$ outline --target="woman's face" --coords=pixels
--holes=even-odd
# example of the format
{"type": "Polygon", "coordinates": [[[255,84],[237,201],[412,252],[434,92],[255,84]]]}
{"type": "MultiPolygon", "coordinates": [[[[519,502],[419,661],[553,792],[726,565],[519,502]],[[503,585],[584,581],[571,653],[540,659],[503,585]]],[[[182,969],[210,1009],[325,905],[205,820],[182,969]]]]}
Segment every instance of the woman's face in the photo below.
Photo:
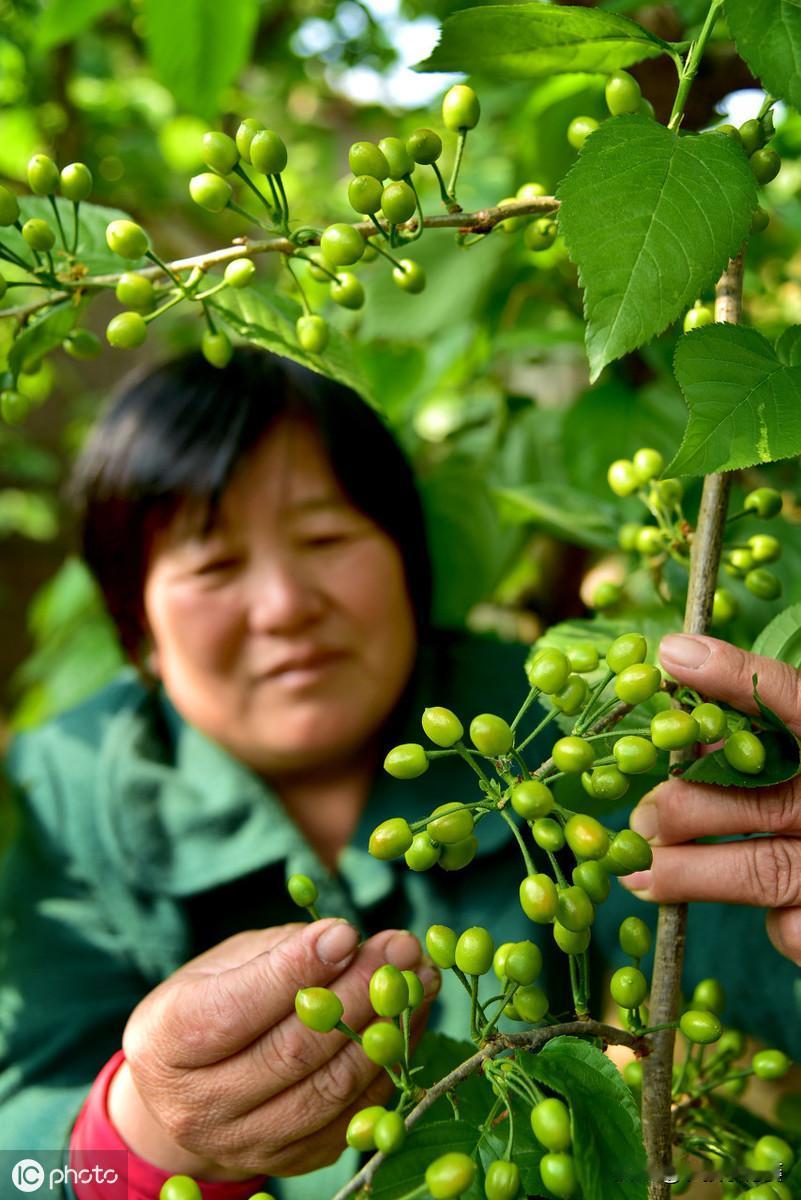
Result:
{"type": "Polygon", "coordinates": [[[271,776],[340,765],[364,748],[398,701],[412,669],[416,646],[416,627],[400,552],[393,539],[349,501],[335,477],[322,443],[311,427],[298,420],[279,419],[239,466],[223,496],[216,525],[205,539],[189,530],[184,508],[153,539],[145,578],[144,607],[154,648],[151,661],[175,707],[185,719],[258,772],[271,776]]]}

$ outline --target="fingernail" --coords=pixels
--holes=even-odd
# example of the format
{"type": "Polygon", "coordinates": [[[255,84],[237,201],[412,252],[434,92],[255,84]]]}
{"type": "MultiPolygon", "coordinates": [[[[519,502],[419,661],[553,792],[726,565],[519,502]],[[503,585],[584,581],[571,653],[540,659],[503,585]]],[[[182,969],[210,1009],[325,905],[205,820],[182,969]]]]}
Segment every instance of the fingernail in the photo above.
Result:
{"type": "Polygon", "coordinates": [[[635,808],[631,814],[629,822],[630,828],[649,842],[658,837],[658,808],[655,802],[643,800],[635,808]]]}
{"type": "Polygon", "coordinates": [[[665,667],[671,662],[680,667],[691,669],[700,668],[708,659],[711,649],[707,643],[694,637],[685,635],[668,635],[661,640],[660,647],[660,659],[665,667]]]}
{"type": "Polygon", "coordinates": [[[417,972],[418,976],[423,984],[424,990],[426,996],[433,996],[440,990],[441,982],[441,977],[439,972],[434,966],[423,965],[417,972]]]}
{"type": "Polygon", "coordinates": [[[639,871],[626,876],[619,877],[620,882],[629,890],[640,893],[645,893],[649,891],[652,881],[652,870],[639,871]]]}
{"type": "Polygon", "coordinates": [[[413,967],[421,960],[422,952],[418,940],[408,931],[402,930],[395,933],[389,941],[385,949],[385,956],[387,961],[400,969],[408,969],[413,967]]]}
{"type": "Polygon", "coordinates": [[[323,962],[330,965],[338,964],[352,955],[356,949],[359,939],[359,932],[352,926],[345,921],[340,921],[323,932],[316,942],[316,952],[319,959],[323,962]]]}

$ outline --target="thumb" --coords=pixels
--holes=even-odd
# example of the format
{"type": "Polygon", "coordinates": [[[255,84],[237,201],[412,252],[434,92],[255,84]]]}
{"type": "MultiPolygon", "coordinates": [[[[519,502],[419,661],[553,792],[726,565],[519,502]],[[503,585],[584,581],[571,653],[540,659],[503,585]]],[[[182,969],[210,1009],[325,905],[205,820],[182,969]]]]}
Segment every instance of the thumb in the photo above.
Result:
{"type": "Polygon", "coordinates": [[[665,669],[680,682],[687,684],[707,697],[719,700],[747,713],[757,714],[758,710],[753,698],[753,676],[758,675],[758,688],[761,699],[797,734],[801,734],[801,673],[791,666],[760,655],[750,653],[719,639],[699,635],[671,634],[661,640],[659,654],[660,660],[665,669]]]}

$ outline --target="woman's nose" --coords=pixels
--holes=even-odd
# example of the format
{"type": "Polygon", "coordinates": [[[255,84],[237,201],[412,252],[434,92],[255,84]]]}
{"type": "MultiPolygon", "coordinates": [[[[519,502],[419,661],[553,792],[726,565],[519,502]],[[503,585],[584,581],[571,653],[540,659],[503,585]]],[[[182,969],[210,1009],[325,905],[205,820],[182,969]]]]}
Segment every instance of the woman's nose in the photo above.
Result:
{"type": "Polygon", "coordinates": [[[320,618],[325,610],[325,597],[313,575],[292,555],[273,556],[254,564],[250,581],[249,613],[250,625],[254,631],[282,634],[302,628],[320,618]]]}

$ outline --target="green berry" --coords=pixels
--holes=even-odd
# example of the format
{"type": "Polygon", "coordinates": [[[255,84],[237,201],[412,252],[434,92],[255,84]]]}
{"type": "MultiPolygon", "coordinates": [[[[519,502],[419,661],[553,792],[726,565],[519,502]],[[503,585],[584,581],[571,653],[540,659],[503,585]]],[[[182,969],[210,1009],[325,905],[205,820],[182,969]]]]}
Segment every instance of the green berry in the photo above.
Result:
{"type": "Polygon", "coordinates": [[[405,780],[417,778],[426,772],[429,766],[429,760],[424,749],[421,745],[412,743],[398,745],[388,752],[384,760],[384,770],[395,778],[405,780]]]}
{"type": "Polygon", "coordinates": [[[520,1195],[520,1171],[518,1166],[513,1162],[502,1160],[496,1160],[491,1162],[486,1171],[484,1187],[484,1194],[487,1200],[513,1200],[520,1195]]]}
{"type": "Polygon", "coordinates": [[[378,147],[386,159],[389,169],[389,178],[393,180],[402,180],[414,170],[415,162],[408,150],[406,144],[402,139],[395,137],[386,137],[378,141],[378,147]]]}
{"type": "Polygon", "coordinates": [[[286,146],[278,134],[268,129],[263,129],[255,134],[251,140],[249,149],[250,159],[253,166],[264,175],[278,175],[285,169],[288,159],[286,146]]]}
{"type": "Polygon", "coordinates": [[[638,735],[625,735],[618,738],[613,747],[613,753],[619,770],[626,775],[636,774],[650,770],[655,766],[657,759],[657,751],[652,742],[638,735]]]}
{"type": "Polygon", "coordinates": [[[424,710],[421,723],[424,731],[428,738],[437,745],[443,748],[449,748],[462,739],[464,732],[463,725],[452,711],[443,707],[428,707],[424,710]]]}
{"type": "Polygon", "coordinates": [[[443,869],[449,871],[461,870],[472,862],[478,848],[478,843],[476,837],[472,835],[462,841],[444,846],[439,859],[439,866],[443,869]]]}
{"type": "Polygon", "coordinates": [[[638,113],[642,96],[640,85],[631,75],[624,71],[618,69],[609,77],[605,89],[605,98],[611,116],[638,113]]]}
{"type": "Polygon", "coordinates": [[[364,240],[358,230],[349,225],[342,223],[336,223],[327,227],[321,236],[320,245],[327,261],[335,266],[344,266],[351,265],[361,259],[365,245],[364,240]]]}
{"type": "Polygon", "coordinates": [[[435,162],[440,157],[442,150],[442,140],[436,132],[426,128],[421,128],[412,133],[406,142],[406,149],[414,161],[422,165],[429,165],[435,162]]]}
{"type": "Polygon", "coordinates": [[[638,663],[624,668],[618,672],[615,681],[615,692],[619,699],[625,703],[633,706],[643,703],[652,697],[659,689],[661,685],[661,674],[659,669],[646,663],[638,663]]]}
{"type": "Polygon", "coordinates": [[[417,203],[414,191],[408,184],[401,180],[386,185],[383,189],[381,197],[381,208],[386,219],[392,224],[400,224],[410,219],[416,211],[417,203]]]}
{"type": "Polygon", "coordinates": [[[698,740],[704,744],[710,744],[718,741],[724,737],[728,727],[725,713],[720,707],[712,703],[704,702],[693,709],[692,716],[698,728],[698,740]]]}
{"type": "Polygon", "coordinates": [[[142,317],[139,313],[130,311],[118,314],[109,323],[106,330],[106,337],[110,345],[116,348],[130,349],[135,348],[143,344],[147,336],[147,326],[142,317]]]}
{"type": "Polygon", "coordinates": [[[477,1169],[475,1162],[466,1154],[459,1152],[450,1152],[441,1156],[429,1165],[425,1173],[425,1183],[433,1200],[452,1200],[463,1195],[472,1185],[477,1169]]]}
{"type": "Polygon", "coordinates": [[[152,310],[156,302],[156,295],[154,287],[150,279],[138,274],[126,272],[122,274],[116,286],[115,293],[117,300],[127,308],[145,313],[152,310]]]}
{"type": "Polygon", "coordinates": [[[500,981],[506,979],[505,968],[506,959],[514,946],[514,942],[506,942],[497,947],[493,956],[493,970],[500,981]]]}
{"type": "Polygon", "coordinates": [[[680,479],[668,478],[655,481],[652,486],[649,493],[649,503],[654,506],[658,506],[669,512],[680,503],[684,494],[684,489],[680,479]]]}
{"type": "Polygon", "coordinates": [[[567,139],[571,146],[578,151],[582,149],[588,137],[598,129],[599,125],[598,121],[591,117],[587,116],[577,116],[569,124],[567,130],[567,139]]]}
{"type": "Polygon", "coordinates": [[[433,842],[426,831],[422,831],[414,835],[410,848],[405,852],[404,858],[409,869],[418,872],[429,870],[439,861],[441,854],[441,845],[433,842]]]}
{"type": "Polygon", "coordinates": [[[749,537],[748,543],[754,562],[760,564],[776,561],[781,557],[781,543],[775,536],[764,534],[757,534],[749,537]]]}
{"type": "Polygon", "coordinates": [[[406,1129],[404,1120],[398,1111],[390,1111],[383,1114],[378,1120],[374,1128],[374,1137],[376,1149],[387,1155],[398,1151],[403,1145],[406,1135],[406,1129]]]}
{"type": "Polygon", "coordinates": [[[644,921],[634,916],[630,916],[624,919],[619,928],[618,938],[620,946],[624,953],[638,959],[644,957],[649,953],[652,938],[650,930],[644,921]]]}
{"type": "Polygon", "coordinates": [[[588,929],[595,919],[595,909],[587,894],[576,885],[558,889],[556,920],[567,930],[578,933],[588,929]]]}
{"type": "Polygon", "coordinates": [[[551,695],[560,691],[565,687],[571,671],[569,659],[563,652],[556,648],[548,647],[538,651],[526,669],[527,678],[531,686],[537,688],[546,695],[551,695]]]}
{"type": "Polygon", "coordinates": [[[594,904],[603,903],[608,897],[611,885],[608,873],[596,860],[589,860],[576,865],[572,872],[572,880],[573,884],[583,889],[594,904]]]}
{"type": "Polygon", "coordinates": [[[637,523],[628,522],[621,525],[618,535],[618,543],[621,549],[631,552],[636,551],[638,537],[643,526],[637,523]]]}
{"type": "Polygon", "coordinates": [[[711,620],[712,626],[719,626],[727,623],[735,617],[740,609],[736,599],[731,592],[724,588],[717,588],[714,593],[711,620]]]}
{"type": "Polygon", "coordinates": [[[12,389],[3,389],[0,393],[0,415],[7,424],[14,425],[23,421],[28,414],[31,406],[29,400],[19,391],[12,389]]]}
{"type": "Polygon", "coordinates": [[[549,1151],[564,1151],[570,1148],[571,1140],[570,1114],[567,1105],[560,1099],[552,1097],[543,1100],[531,1110],[530,1121],[532,1131],[539,1142],[549,1151]]]}
{"type": "Polygon", "coordinates": [[[722,1034],[717,1047],[717,1052],[728,1057],[735,1058],[739,1057],[744,1051],[746,1042],[743,1034],[737,1029],[730,1028],[725,1030],[722,1034]]]}
{"type": "Polygon", "coordinates": [[[608,580],[600,582],[594,592],[591,603],[591,607],[600,610],[610,608],[620,600],[623,590],[621,584],[608,580]]]}
{"type": "Polygon", "coordinates": [[[624,497],[631,495],[638,490],[640,484],[637,472],[632,461],[625,459],[621,459],[613,461],[607,470],[607,481],[610,488],[617,496],[624,497]]]}
{"type": "Polygon", "coordinates": [[[701,1010],[687,1010],[681,1017],[679,1023],[680,1030],[689,1041],[700,1044],[709,1044],[715,1042],[720,1036],[722,1031],[720,1022],[717,1016],[713,1013],[701,1010]]]}
{"type": "Polygon", "coordinates": [[[384,964],[372,974],[369,985],[369,993],[371,1005],[378,1016],[393,1018],[398,1016],[408,1007],[409,1001],[408,985],[401,971],[391,964],[384,964]]]}
{"type": "Polygon", "coordinates": [[[450,88],[443,99],[442,106],[442,121],[446,128],[456,131],[473,129],[478,123],[480,116],[480,104],[477,96],[473,89],[467,85],[457,84],[450,88]]]}
{"type": "Polygon", "coordinates": [[[614,972],[610,982],[610,992],[614,1002],[626,1009],[638,1009],[645,999],[647,992],[647,982],[645,976],[639,969],[630,966],[621,968],[614,972]]]}
{"type": "Polygon", "coordinates": [[[704,1010],[712,1012],[719,1016],[724,1011],[726,1002],[724,989],[719,981],[713,977],[699,981],[694,990],[691,1003],[693,1009],[704,1010]]]}
{"type": "Polygon", "coordinates": [[[62,344],[65,351],[72,357],[78,360],[90,360],[98,357],[102,352],[103,348],[99,338],[89,329],[74,329],[65,339],[62,344]]]}
{"type": "Polygon", "coordinates": [[[504,719],[494,714],[487,713],[474,716],[469,728],[469,736],[475,747],[484,755],[495,758],[507,754],[513,746],[514,736],[512,729],[504,719]]]}
{"type": "Polygon", "coordinates": [[[349,151],[349,167],[354,176],[368,175],[382,181],[389,176],[389,165],[385,156],[378,146],[368,141],[362,141],[352,144],[349,151]]]}
{"type": "Polygon", "coordinates": [[[362,1048],[369,1061],[381,1066],[390,1066],[403,1058],[403,1035],[397,1026],[388,1022],[380,1021],[372,1024],[363,1031],[362,1038],[362,1048]]]}
{"type": "Polygon", "coordinates": [[[333,301],[343,307],[353,310],[357,310],[363,306],[365,299],[364,287],[354,273],[345,271],[337,273],[336,281],[332,281],[330,285],[330,294],[333,301]]]}
{"type": "Polygon", "coordinates": [[[641,1090],[643,1082],[643,1067],[642,1063],[638,1058],[627,1063],[623,1069],[622,1073],[624,1081],[631,1090],[641,1090]]]}
{"type": "Polygon", "coordinates": [[[427,832],[434,841],[446,845],[452,845],[465,840],[472,834],[474,826],[474,820],[471,810],[462,803],[457,801],[439,806],[433,811],[427,825],[427,832]]]}
{"type": "Polygon", "coordinates": [[[556,821],[546,817],[534,821],[531,827],[533,837],[536,844],[545,850],[554,853],[561,849],[565,844],[565,836],[562,826],[556,821]]]}
{"type": "Polygon", "coordinates": [[[518,1019],[534,1024],[540,1021],[548,1011],[549,1003],[547,996],[541,987],[533,984],[525,987],[521,987],[515,992],[514,1003],[518,1019]]]}
{"type": "Polygon", "coordinates": [[[763,147],[755,151],[750,158],[751,168],[758,183],[763,185],[773,180],[778,174],[781,168],[781,160],[776,151],[769,147],[763,147]]]}
{"type": "Polygon", "coordinates": [[[524,231],[523,239],[525,247],[535,253],[549,249],[554,243],[558,235],[558,226],[552,216],[543,216],[537,218],[527,225],[524,231]]]}
{"type": "Polygon", "coordinates": [[[569,1200],[576,1192],[578,1185],[573,1157],[566,1153],[547,1153],[540,1161],[540,1175],[543,1183],[548,1190],[561,1200],[569,1200]]]}
{"type": "Polygon", "coordinates": [[[0,226],[7,226],[15,224],[19,219],[20,213],[18,201],[16,195],[6,187],[0,185],[0,226]]]}
{"type": "Polygon", "coordinates": [[[631,632],[622,635],[615,639],[605,655],[608,668],[617,673],[633,665],[644,662],[647,652],[647,643],[644,636],[635,632],[631,632]]]}
{"type": "Polygon", "coordinates": [[[552,758],[557,770],[568,773],[579,773],[589,768],[594,761],[595,753],[592,743],[578,736],[570,735],[557,740],[552,749],[552,758]]]}
{"type": "Polygon", "coordinates": [[[744,581],[746,588],[754,595],[760,599],[770,601],[779,597],[782,591],[781,581],[770,571],[762,567],[756,567],[748,572],[744,581]]]}
{"type": "Polygon", "coordinates": [[[593,817],[587,814],[577,813],[568,819],[564,830],[565,838],[573,853],[578,857],[588,859],[601,859],[606,853],[609,846],[609,837],[602,825],[593,817]]]}
{"type": "Polygon", "coordinates": [[[227,334],[221,331],[214,333],[207,329],[203,334],[201,346],[203,356],[210,365],[221,369],[228,365],[233,354],[233,346],[227,334]]]}
{"type": "Polygon", "coordinates": [[[377,212],[381,207],[383,188],[380,180],[371,175],[360,175],[351,180],[348,189],[348,199],[351,206],[356,212],[363,214],[372,214],[377,212]]]}
{"type": "Polygon", "coordinates": [[[683,332],[687,333],[714,323],[714,313],[708,306],[701,304],[697,304],[686,312],[683,322],[683,332]]]}
{"type": "Polygon", "coordinates": [[[106,240],[109,247],[113,252],[126,259],[137,259],[145,255],[149,247],[148,237],[143,229],[136,223],[125,219],[121,219],[110,222],[106,229],[106,240]]]}
{"type": "Polygon", "coordinates": [[[680,709],[669,709],[657,713],[651,718],[650,736],[655,746],[662,750],[671,751],[692,745],[700,740],[700,728],[692,715],[680,709]]]}
{"type": "Polygon", "coordinates": [[[794,1163],[794,1152],[788,1143],[783,1139],[774,1135],[764,1135],[758,1139],[753,1148],[753,1160],[756,1170],[775,1171],[781,1168],[786,1172],[794,1163]]]}
{"type": "Polygon", "coordinates": [[[632,461],[640,483],[644,485],[657,478],[662,472],[664,468],[664,459],[661,453],[653,448],[639,448],[634,455],[632,461]]]}
{"type": "Polygon", "coordinates": [[[315,904],[318,898],[318,889],[313,880],[304,874],[292,874],[287,881],[287,890],[292,901],[300,907],[307,908],[315,904]]]}
{"type": "Polygon", "coordinates": [[[83,162],[75,162],[66,166],[61,170],[60,177],[61,191],[63,196],[74,203],[79,203],[86,200],[90,196],[93,185],[93,179],[92,174],[88,167],[83,162]]]}
{"type": "Polygon", "coordinates": [[[582,774],[582,783],[593,798],[605,801],[619,799],[626,794],[631,783],[616,765],[606,764],[594,768],[588,776],[590,786],[588,790],[584,774],[582,774]]]}
{"type": "Polygon", "coordinates": [[[594,671],[599,665],[599,654],[597,648],[591,644],[575,644],[567,648],[566,652],[572,672],[587,673],[594,671]]]}
{"type": "Polygon", "coordinates": [[[43,252],[51,250],[55,243],[55,234],[45,219],[33,218],[26,221],[22,227],[22,236],[27,244],[34,250],[43,252]]]}
{"type": "Polygon", "coordinates": [[[354,1114],[349,1123],[346,1133],[346,1141],[348,1145],[362,1153],[376,1149],[375,1136],[375,1130],[378,1120],[386,1114],[387,1110],[380,1106],[369,1106],[354,1114]]]}
{"type": "Polygon", "coordinates": [[[406,981],[409,995],[408,1007],[413,1011],[422,1004],[425,994],[422,982],[418,976],[412,971],[407,969],[401,972],[406,981]]]}
{"type": "Polygon", "coordinates": [[[298,318],[295,326],[298,343],[302,349],[309,353],[318,354],[322,352],[328,344],[329,336],[329,328],[327,323],[321,316],[309,314],[298,318]]]}
{"type": "Polygon", "coordinates": [[[740,140],[747,155],[750,156],[758,149],[764,145],[766,140],[766,131],[759,119],[753,118],[745,122],[738,130],[740,140]]]}
{"type": "Polygon", "coordinates": [[[752,216],[749,232],[752,236],[761,233],[767,228],[770,221],[770,217],[767,211],[760,206],[757,206],[752,216]]]}
{"type": "Polygon", "coordinates": [[[552,810],[554,806],[554,799],[549,787],[537,780],[524,780],[516,785],[511,790],[511,806],[517,814],[527,820],[535,820],[547,816],[552,810]]]}
{"type": "Polygon", "coordinates": [[[435,964],[441,969],[447,969],[452,968],[455,962],[455,955],[457,940],[457,935],[451,928],[441,925],[433,925],[426,931],[425,940],[427,952],[435,964]]]}
{"type": "Polygon", "coordinates": [[[322,1033],[332,1031],[342,1018],[343,1008],[341,1000],[329,989],[322,987],[308,987],[297,992],[295,999],[295,1010],[302,1023],[310,1029],[322,1033]]]}
{"type": "Polygon", "coordinates": [[[647,525],[641,527],[638,531],[635,548],[638,553],[646,557],[653,557],[661,553],[664,548],[664,538],[662,532],[655,526],[647,525]]]}
{"type": "Polygon", "coordinates": [[[553,921],[553,934],[556,944],[564,953],[574,955],[583,954],[588,948],[590,941],[590,928],[579,931],[569,930],[557,920],[553,921]]]}
{"type": "Polygon", "coordinates": [[[744,509],[763,519],[769,519],[778,515],[781,511],[783,502],[781,494],[773,488],[764,487],[753,490],[745,496],[743,505],[744,509]]]}
{"type": "Polygon", "coordinates": [[[523,986],[530,986],[542,971],[543,960],[540,948],[528,939],[511,945],[505,957],[503,966],[505,977],[513,982],[523,986]]]}
{"type": "Polygon", "coordinates": [[[526,182],[517,189],[516,195],[516,199],[528,202],[547,195],[547,189],[540,182],[526,182]]]}
{"type": "Polygon", "coordinates": [[[190,181],[189,187],[190,195],[194,202],[208,211],[216,214],[222,212],[230,202],[232,195],[231,185],[221,176],[210,173],[202,173],[193,177],[190,181]]]}
{"type": "Polygon", "coordinates": [[[766,754],[764,746],[757,736],[748,730],[740,730],[731,734],[724,743],[723,750],[727,762],[736,770],[742,773],[752,775],[758,774],[764,769],[766,754]]]}
{"type": "Polygon", "coordinates": [[[239,161],[240,154],[234,139],[224,133],[217,131],[209,131],[202,137],[203,156],[205,164],[213,170],[225,175],[232,171],[239,161]]]}
{"type": "Polygon", "coordinates": [[[519,887],[519,897],[522,910],[529,919],[539,924],[548,924],[553,920],[556,914],[558,901],[556,886],[550,876],[541,873],[527,876],[523,879],[519,887]]]}
{"type": "Polygon", "coordinates": [[[609,851],[600,864],[613,874],[620,875],[647,869],[652,865],[653,853],[647,841],[634,831],[629,829],[625,829],[620,831],[613,837],[609,851]]]}
{"type": "Polygon", "coordinates": [[[53,159],[43,154],[36,154],[28,161],[26,174],[29,186],[32,192],[38,196],[45,196],[54,194],[59,186],[60,178],[57,166],[53,159]]]}
{"type": "Polygon", "coordinates": [[[227,286],[237,289],[247,287],[255,275],[256,270],[255,265],[249,257],[232,260],[226,267],[224,273],[224,279],[227,286]]]}
{"type": "Polygon", "coordinates": [[[392,273],[393,282],[400,288],[413,294],[417,294],[425,288],[426,280],[424,269],[415,261],[406,258],[398,260],[398,265],[393,268],[392,273]]]}
{"type": "Polygon", "coordinates": [[[456,944],[455,959],[456,966],[465,974],[478,976],[486,974],[492,967],[494,948],[493,938],[484,927],[475,926],[464,931],[460,936],[456,944]]]}
{"type": "Polygon", "coordinates": [[[199,1186],[193,1178],[186,1175],[178,1174],[169,1177],[162,1186],[159,1192],[158,1200],[202,1200],[202,1194],[199,1186]]]}
{"type": "Polygon", "coordinates": [[[371,833],[368,846],[369,852],[373,857],[383,861],[389,861],[405,854],[412,844],[413,836],[407,821],[403,818],[397,817],[386,820],[378,825],[371,833]]]}
{"type": "Polygon", "coordinates": [[[791,1064],[790,1059],[782,1051],[775,1049],[767,1049],[756,1052],[751,1061],[751,1065],[756,1076],[761,1079],[768,1080],[774,1080],[784,1077],[789,1071],[791,1064]]]}
{"type": "Polygon", "coordinates": [[[570,674],[565,687],[551,697],[551,701],[554,707],[565,715],[572,716],[577,714],[584,707],[589,695],[589,686],[584,678],[577,674],[570,674]]]}
{"type": "Polygon", "coordinates": [[[239,125],[235,137],[235,143],[240,156],[246,161],[250,163],[250,148],[253,138],[256,134],[264,129],[262,123],[255,119],[249,117],[243,119],[239,125]]]}

